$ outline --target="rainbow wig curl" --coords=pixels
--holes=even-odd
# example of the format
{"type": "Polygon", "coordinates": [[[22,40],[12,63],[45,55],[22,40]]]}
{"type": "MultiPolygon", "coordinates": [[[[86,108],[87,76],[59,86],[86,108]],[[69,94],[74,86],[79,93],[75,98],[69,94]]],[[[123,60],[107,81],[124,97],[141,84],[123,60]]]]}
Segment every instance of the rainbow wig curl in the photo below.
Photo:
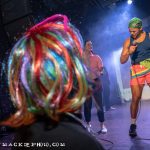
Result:
{"type": "Polygon", "coordinates": [[[25,34],[16,44],[13,48],[9,60],[8,75],[10,95],[13,102],[18,111],[3,123],[14,127],[31,124],[35,119],[35,114],[47,114],[51,119],[59,121],[59,115],[63,113],[70,112],[74,112],[79,109],[84,102],[86,98],[88,92],[88,88],[85,73],[84,66],[82,63],[82,49],[83,45],[82,38],[78,30],[71,24],[66,16],[61,14],[57,14],[48,18],[42,22],[34,26],[28,30],[25,34]]]}

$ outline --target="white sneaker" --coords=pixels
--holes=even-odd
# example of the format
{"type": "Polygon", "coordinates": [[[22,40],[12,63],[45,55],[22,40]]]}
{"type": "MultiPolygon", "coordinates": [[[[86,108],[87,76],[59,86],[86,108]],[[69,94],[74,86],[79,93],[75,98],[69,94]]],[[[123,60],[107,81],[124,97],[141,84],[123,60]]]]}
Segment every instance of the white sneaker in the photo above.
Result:
{"type": "Polygon", "coordinates": [[[107,129],[105,125],[103,125],[101,129],[101,133],[105,134],[106,132],[107,134],[107,129]]]}
{"type": "Polygon", "coordinates": [[[116,108],[111,106],[110,108],[111,110],[115,110],[116,108]]]}
{"type": "Polygon", "coordinates": [[[88,132],[91,132],[91,124],[89,122],[89,125],[88,123],[86,127],[88,132]]]}

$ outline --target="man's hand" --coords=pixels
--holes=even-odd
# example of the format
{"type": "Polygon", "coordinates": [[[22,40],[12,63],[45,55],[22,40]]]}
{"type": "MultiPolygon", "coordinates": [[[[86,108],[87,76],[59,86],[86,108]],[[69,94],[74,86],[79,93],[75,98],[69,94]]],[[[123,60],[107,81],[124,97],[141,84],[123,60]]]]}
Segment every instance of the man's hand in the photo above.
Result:
{"type": "Polygon", "coordinates": [[[137,47],[137,42],[133,41],[135,42],[132,42],[131,46],[130,43],[130,38],[126,39],[123,45],[123,48],[121,53],[120,60],[121,64],[123,64],[127,62],[130,55],[134,53],[136,51],[137,47]]]}
{"type": "Polygon", "coordinates": [[[130,47],[129,45],[128,51],[130,55],[134,53],[137,47],[137,45],[133,46],[132,44],[130,47]]]}

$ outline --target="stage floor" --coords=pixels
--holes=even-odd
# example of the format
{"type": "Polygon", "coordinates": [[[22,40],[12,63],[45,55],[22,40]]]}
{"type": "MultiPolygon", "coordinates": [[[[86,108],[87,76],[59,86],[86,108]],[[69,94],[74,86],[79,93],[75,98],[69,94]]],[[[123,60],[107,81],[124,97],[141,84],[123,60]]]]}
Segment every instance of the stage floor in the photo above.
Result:
{"type": "MultiPolygon", "coordinates": [[[[150,101],[148,100],[146,101],[141,101],[141,106],[140,110],[138,114],[137,125],[137,130],[138,136],[135,138],[131,138],[128,136],[128,132],[130,124],[130,112],[129,107],[130,109],[130,102],[125,103],[117,106],[113,106],[117,109],[105,112],[106,124],[108,131],[108,133],[107,134],[103,134],[95,135],[96,137],[105,148],[110,150],[150,150],[150,101]],[[112,142],[113,144],[109,143],[112,142]]],[[[99,124],[95,109],[93,109],[92,116],[93,116],[92,121],[92,128],[96,133],[99,129],[99,124]]]]}
{"type": "MultiPolygon", "coordinates": [[[[142,101],[141,103],[141,107],[137,122],[137,129],[138,137],[137,137],[133,139],[128,136],[128,132],[130,124],[130,111],[129,113],[130,102],[122,103],[124,104],[113,106],[117,109],[113,110],[110,110],[105,112],[105,116],[106,120],[105,124],[106,124],[108,130],[108,134],[98,134],[96,133],[100,130],[99,125],[98,119],[96,114],[96,110],[94,107],[92,110],[92,123],[91,121],[92,126],[92,130],[93,130],[95,134],[94,133],[95,136],[98,140],[106,149],[107,150],[150,150],[150,101],[142,101]],[[110,143],[112,142],[113,144],[110,143]]],[[[0,143],[11,142],[11,141],[13,137],[13,132],[11,135],[5,136],[0,139],[0,143]]],[[[0,147],[0,150],[8,150],[10,149],[4,147],[0,147]]]]}

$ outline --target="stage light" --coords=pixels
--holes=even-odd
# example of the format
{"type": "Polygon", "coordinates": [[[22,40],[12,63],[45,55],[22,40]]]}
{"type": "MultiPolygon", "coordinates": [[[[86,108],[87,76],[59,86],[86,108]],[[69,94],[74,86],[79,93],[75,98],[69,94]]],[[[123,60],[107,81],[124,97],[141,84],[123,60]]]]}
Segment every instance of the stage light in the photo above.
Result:
{"type": "Polygon", "coordinates": [[[127,2],[129,5],[132,4],[133,1],[132,0],[128,0],[127,2]]]}

